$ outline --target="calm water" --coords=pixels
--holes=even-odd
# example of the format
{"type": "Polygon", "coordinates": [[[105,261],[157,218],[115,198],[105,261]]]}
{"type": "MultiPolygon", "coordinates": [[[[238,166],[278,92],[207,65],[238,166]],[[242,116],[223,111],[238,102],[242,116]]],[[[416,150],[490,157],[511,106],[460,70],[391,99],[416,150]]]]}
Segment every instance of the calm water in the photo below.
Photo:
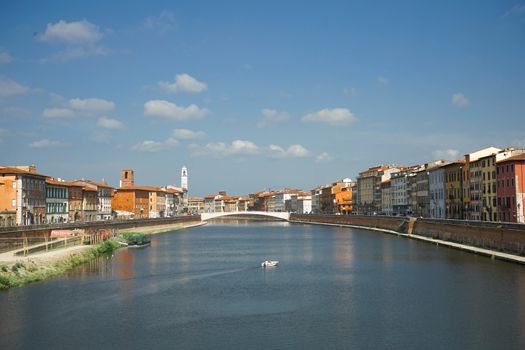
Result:
{"type": "Polygon", "coordinates": [[[121,348],[138,349],[155,348],[178,349],[348,349],[352,348],[455,349],[525,349],[525,267],[379,233],[345,228],[240,221],[215,224],[154,236],[151,247],[139,250],[122,249],[112,257],[98,260],[73,272],[69,276],[0,293],[0,349],[106,349],[121,348]],[[281,267],[264,270],[258,266],[266,258],[281,260],[281,267]]]}

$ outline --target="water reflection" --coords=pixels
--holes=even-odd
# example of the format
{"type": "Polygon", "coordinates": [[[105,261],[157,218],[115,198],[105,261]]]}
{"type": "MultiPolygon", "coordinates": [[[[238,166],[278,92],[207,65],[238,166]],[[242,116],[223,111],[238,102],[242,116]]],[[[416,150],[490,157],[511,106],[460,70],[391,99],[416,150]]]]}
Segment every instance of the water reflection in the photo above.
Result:
{"type": "Polygon", "coordinates": [[[287,349],[409,348],[413,349],[486,348],[525,349],[525,339],[521,331],[525,322],[525,269],[521,266],[504,263],[453,250],[373,232],[342,228],[241,220],[237,222],[215,222],[206,226],[153,236],[151,246],[143,249],[121,249],[112,257],[100,258],[64,277],[0,294],[0,349],[43,349],[70,348],[78,349],[111,348],[142,349],[146,348],[287,349]],[[276,269],[262,269],[259,262],[266,257],[273,257],[282,262],[276,269]]]}

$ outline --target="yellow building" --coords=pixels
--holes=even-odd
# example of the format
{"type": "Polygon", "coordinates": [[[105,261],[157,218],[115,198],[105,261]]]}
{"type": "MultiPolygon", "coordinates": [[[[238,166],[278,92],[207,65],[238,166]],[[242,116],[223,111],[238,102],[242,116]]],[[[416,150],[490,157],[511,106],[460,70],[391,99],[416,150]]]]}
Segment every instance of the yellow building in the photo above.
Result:
{"type": "Polygon", "coordinates": [[[445,213],[447,219],[455,219],[459,220],[463,219],[464,213],[463,191],[464,161],[460,160],[443,166],[445,173],[445,213]]]}

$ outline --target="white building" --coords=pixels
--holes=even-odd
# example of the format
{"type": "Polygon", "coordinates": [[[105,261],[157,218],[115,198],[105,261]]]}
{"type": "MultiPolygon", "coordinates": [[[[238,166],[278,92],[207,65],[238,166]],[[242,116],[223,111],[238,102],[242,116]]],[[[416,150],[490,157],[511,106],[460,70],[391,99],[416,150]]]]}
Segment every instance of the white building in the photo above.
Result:
{"type": "Polygon", "coordinates": [[[412,215],[412,189],[411,178],[417,175],[411,170],[403,170],[405,171],[396,172],[391,174],[391,191],[393,214],[396,215],[412,215]]]}
{"type": "Polygon", "coordinates": [[[304,196],[298,196],[297,199],[297,213],[302,214],[308,214],[312,213],[312,196],[310,195],[306,195],[304,196]]]}
{"type": "Polygon", "coordinates": [[[46,181],[46,223],[64,223],[68,221],[69,213],[69,187],[65,182],[58,180],[47,178],[46,181]]]}
{"type": "Polygon", "coordinates": [[[429,170],[429,185],[430,217],[433,218],[446,219],[445,194],[445,168],[440,167],[429,170]]]}

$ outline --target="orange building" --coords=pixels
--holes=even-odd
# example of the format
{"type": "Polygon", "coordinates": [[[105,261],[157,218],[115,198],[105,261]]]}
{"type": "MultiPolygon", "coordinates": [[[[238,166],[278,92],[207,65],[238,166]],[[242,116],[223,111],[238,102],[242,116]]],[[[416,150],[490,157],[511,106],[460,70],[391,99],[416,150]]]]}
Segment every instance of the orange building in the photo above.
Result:
{"type": "Polygon", "coordinates": [[[45,222],[46,209],[45,176],[37,173],[35,166],[0,166],[0,226],[25,225],[40,224],[45,222]]]}
{"type": "Polygon", "coordinates": [[[352,187],[342,187],[339,192],[335,194],[336,199],[337,211],[340,214],[350,214],[352,211],[352,187]]]}
{"type": "Polygon", "coordinates": [[[112,201],[113,210],[126,211],[134,214],[134,218],[149,218],[150,198],[150,187],[133,186],[131,187],[119,188],[114,191],[113,202],[112,201]]]}

